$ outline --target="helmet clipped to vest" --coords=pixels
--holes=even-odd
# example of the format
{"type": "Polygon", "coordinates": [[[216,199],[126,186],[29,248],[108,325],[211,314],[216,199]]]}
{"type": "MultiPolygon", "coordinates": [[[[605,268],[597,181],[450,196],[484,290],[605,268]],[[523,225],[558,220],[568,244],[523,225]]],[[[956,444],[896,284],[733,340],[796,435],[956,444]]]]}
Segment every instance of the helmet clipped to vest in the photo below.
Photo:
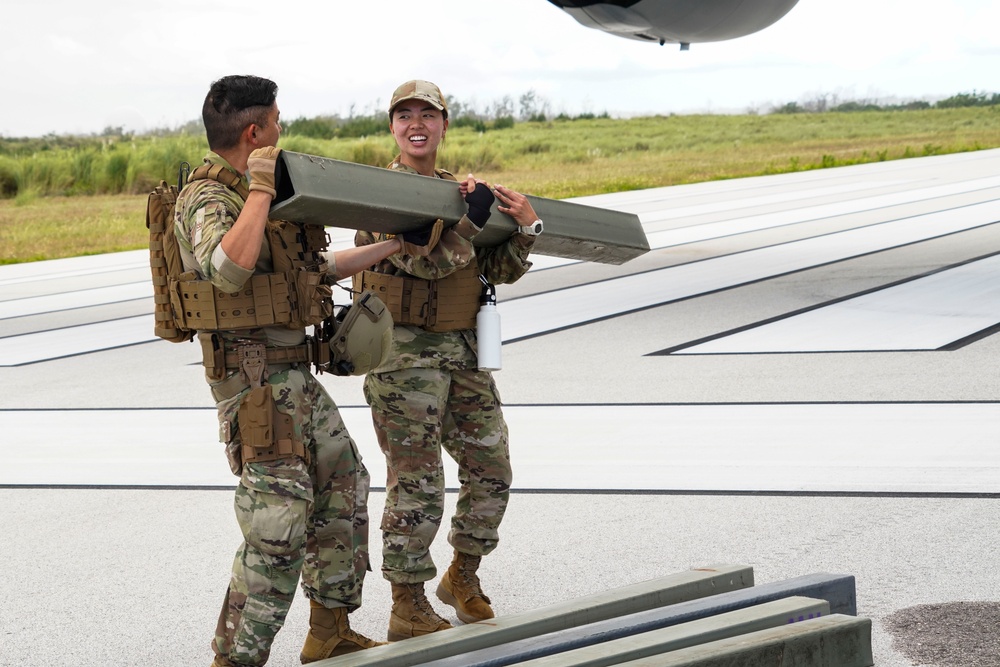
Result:
{"type": "Polygon", "coordinates": [[[388,309],[382,300],[370,291],[365,291],[357,298],[356,302],[340,311],[335,318],[333,335],[328,339],[331,355],[328,371],[336,375],[363,375],[373,370],[382,364],[388,356],[392,341],[393,321],[388,309]]]}

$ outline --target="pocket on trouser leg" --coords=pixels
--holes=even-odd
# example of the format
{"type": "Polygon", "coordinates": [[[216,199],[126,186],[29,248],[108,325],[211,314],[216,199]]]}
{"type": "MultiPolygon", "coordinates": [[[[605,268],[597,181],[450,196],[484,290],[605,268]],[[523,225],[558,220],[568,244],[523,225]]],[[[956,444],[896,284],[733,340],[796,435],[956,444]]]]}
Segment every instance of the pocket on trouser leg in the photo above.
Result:
{"type": "Polygon", "coordinates": [[[238,491],[236,504],[237,518],[248,545],[261,554],[271,557],[286,557],[301,553],[304,549],[308,503],[306,499],[293,495],[264,492],[259,489],[241,485],[238,491]]]}

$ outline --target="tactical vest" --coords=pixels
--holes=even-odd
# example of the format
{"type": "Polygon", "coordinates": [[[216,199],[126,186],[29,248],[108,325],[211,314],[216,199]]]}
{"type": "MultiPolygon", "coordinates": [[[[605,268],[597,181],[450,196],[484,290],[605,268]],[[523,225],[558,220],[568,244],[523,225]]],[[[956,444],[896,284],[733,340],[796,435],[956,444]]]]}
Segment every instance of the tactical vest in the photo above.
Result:
{"type": "Polygon", "coordinates": [[[395,324],[418,326],[432,332],[444,332],[475,328],[483,285],[476,260],[475,256],[468,265],[444,278],[436,280],[428,280],[405,275],[396,275],[365,271],[352,277],[355,294],[370,290],[386,304],[395,324]]]}
{"type": "MultiPolygon", "coordinates": [[[[199,279],[194,271],[168,276],[167,285],[172,312],[178,330],[228,330],[275,326],[296,329],[319,324],[332,315],[333,309],[331,286],[326,283],[327,262],[320,253],[328,248],[329,237],[322,226],[268,220],[265,233],[270,246],[274,272],[264,274],[254,274],[238,292],[226,292],[213,285],[209,280],[199,279]]],[[[248,193],[239,176],[219,165],[204,165],[192,172],[188,182],[204,179],[215,180],[232,189],[245,201],[248,193]]]]}

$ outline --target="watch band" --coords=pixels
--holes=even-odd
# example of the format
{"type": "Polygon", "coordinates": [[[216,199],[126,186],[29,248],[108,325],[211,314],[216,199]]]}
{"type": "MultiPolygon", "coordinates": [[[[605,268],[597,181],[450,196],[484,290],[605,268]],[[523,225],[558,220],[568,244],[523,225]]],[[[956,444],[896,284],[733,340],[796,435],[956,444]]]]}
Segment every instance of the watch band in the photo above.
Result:
{"type": "Polygon", "coordinates": [[[530,236],[536,236],[542,233],[544,225],[542,219],[537,219],[529,225],[519,226],[518,231],[522,234],[530,236]]]}

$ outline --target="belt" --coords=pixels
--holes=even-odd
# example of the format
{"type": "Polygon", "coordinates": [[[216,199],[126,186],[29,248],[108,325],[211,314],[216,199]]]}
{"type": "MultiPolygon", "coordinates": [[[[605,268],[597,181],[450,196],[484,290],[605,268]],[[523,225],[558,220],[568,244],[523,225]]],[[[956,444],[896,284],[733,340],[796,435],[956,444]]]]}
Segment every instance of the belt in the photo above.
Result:
{"type": "MultiPolygon", "coordinates": [[[[210,385],[216,403],[231,398],[251,386],[240,365],[240,344],[231,345],[225,348],[221,345],[221,341],[214,333],[199,334],[204,356],[203,360],[209,379],[214,379],[213,374],[219,379],[210,385]]],[[[267,375],[285,371],[300,363],[310,363],[313,358],[313,339],[307,339],[307,343],[301,345],[285,347],[268,347],[264,349],[267,375]]]]}
{"type": "MultiPolygon", "coordinates": [[[[303,344],[289,347],[267,347],[265,353],[269,373],[278,372],[274,369],[280,365],[290,366],[291,364],[312,362],[313,357],[311,344],[303,344]]],[[[224,356],[225,367],[227,371],[239,369],[239,353],[233,349],[227,349],[224,356]]]]}

